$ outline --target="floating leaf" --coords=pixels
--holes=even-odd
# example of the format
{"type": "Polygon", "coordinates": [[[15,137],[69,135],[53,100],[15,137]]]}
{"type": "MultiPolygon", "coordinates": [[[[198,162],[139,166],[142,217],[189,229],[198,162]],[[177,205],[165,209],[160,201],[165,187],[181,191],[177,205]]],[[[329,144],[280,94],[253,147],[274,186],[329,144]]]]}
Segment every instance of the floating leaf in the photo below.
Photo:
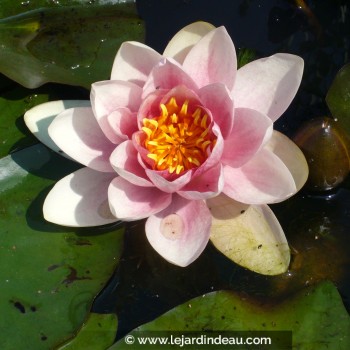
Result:
{"type": "Polygon", "coordinates": [[[22,87],[15,87],[14,89],[10,89],[6,92],[1,94],[0,99],[1,121],[0,150],[0,158],[7,155],[10,151],[23,146],[28,146],[36,142],[35,138],[27,131],[22,118],[25,111],[31,108],[36,104],[46,102],[48,99],[48,94],[42,91],[35,93],[22,87]],[[26,137],[26,140],[19,145],[18,142],[26,137]]]}
{"type": "MultiPolygon", "coordinates": [[[[275,306],[265,307],[252,303],[236,294],[228,291],[214,292],[194,299],[171,310],[153,321],[139,327],[130,333],[136,339],[132,346],[133,349],[143,349],[145,345],[138,345],[137,340],[138,333],[152,337],[152,332],[161,331],[166,331],[169,335],[176,331],[196,331],[200,334],[210,335],[209,331],[292,331],[293,337],[293,349],[313,350],[332,349],[346,350],[350,348],[350,319],[342,303],[341,298],[333,284],[325,282],[316,287],[307,289],[285,302],[275,306]]],[[[108,350],[117,350],[130,349],[130,345],[125,343],[125,339],[121,339],[108,350]]],[[[164,344],[151,345],[154,350],[164,348],[164,344]]],[[[169,350],[178,346],[168,346],[169,350]]],[[[268,349],[277,349],[272,346],[268,349]]]]}
{"type": "Polygon", "coordinates": [[[109,78],[112,64],[118,48],[123,41],[130,40],[142,41],[144,34],[143,26],[137,15],[135,4],[130,2],[111,5],[95,6],[78,6],[47,8],[35,10],[0,20],[0,71],[8,77],[29,88],[35,88],[47,82],[54,82],[90,88],[91,83],[109,78]]]}
{"type": "Polygon", "coordinates": [[[49,186],[56,180],[76,169],[77,165],[50,151],[42,145],[36,145],[14,153],[0,160],[0,288],[1,292],[0,307],[0,334],[2,334],[1,348],[5,350],[9,349],[49,349],[71,337],[84,321],[94,298],[110,277],[118,262],[122,250],[123,231],[120,227],[106,226],[101,228],[79,229],[75,230],[54,225],[45,221],[42,215],[42,205],[49,186]]]}
{"type": "Polygon", "coordinates": [[[350,64],[347,64],[341,68],[337,74],[327,94],[326,99],[327,104],[331,112],[333,117],[337,119],[338,121],[346,131],[349,136],[350,134],[350,64]]]}
{"type": "Polygon", "coordinates": [[[57,350],[84,350],[88,349],[99,350],[105,350],[113,344],[116,336],[117,326],[117,318],[115,314],[103,314],[91,313],[81,329],[75,338],[74,338],[65,344],[57,348],[57,350]]]}

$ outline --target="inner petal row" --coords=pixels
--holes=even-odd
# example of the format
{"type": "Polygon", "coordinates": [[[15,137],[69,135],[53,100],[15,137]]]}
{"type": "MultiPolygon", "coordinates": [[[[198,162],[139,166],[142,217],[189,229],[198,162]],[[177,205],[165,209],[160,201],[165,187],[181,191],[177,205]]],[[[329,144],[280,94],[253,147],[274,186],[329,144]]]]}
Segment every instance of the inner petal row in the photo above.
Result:
{"type": "Polygon", "coordinates": [[[171,173],[181,174],[186,171],[199,166],[206,160],[212,149],[215,146],[216,138],[211,131],[209,117],[201,107],[191,108],[189,100],[185,100],[181,106],[178,106],[175,97],[171,97],[166,104],[160,104],[160,116],[152,118],[143,118],[142,132],[146,133],[143,146],[149,151],[147,157],[153,160],[153,169],[162,171],[167,170],[171,173]]]}

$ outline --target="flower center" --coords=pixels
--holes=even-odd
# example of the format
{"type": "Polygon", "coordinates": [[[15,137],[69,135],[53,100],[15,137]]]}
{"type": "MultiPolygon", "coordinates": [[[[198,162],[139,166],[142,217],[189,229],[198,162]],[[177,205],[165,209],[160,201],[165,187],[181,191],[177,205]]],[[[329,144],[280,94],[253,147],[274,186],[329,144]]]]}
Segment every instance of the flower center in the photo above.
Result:
{"type": "Polygon", "coordinates": [[[154,161],[153,169],[160,170],[167,170],[171,173],[179,174],[187,170],[200,166],[207,158],[216,141],[216,137],[211,133],[207,123],[208,115],[199,107],[192,113],[188,112],[189,101],[187,100],[182,104],[181,108],[177,105],[175,97],[172,97],[167,104],[160,104],[161,115],[152,119],[144,118],[142,129],[146,135],[144,146],[149,152],[147,156],[154,161]]]}

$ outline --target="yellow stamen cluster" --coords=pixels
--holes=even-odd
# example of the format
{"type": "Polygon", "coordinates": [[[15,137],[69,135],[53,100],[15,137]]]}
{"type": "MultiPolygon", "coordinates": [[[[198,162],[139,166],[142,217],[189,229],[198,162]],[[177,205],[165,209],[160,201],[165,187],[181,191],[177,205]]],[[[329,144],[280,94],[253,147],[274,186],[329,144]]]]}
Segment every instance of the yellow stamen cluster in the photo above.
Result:
{"type": "Polygon", "coordinates": [[[215,144],[216,138],[211,133],[208,126],[208,117],[199,106],[193,113],[188,112],[189,108],[189,101],[187,100],[182,104],[181,108],[176,104],[176,100],[173,96],[167,104],[160,104],[161,115],[153,119],[144,118],[142,129],[146,135],[144,146],[149,152],[147,156],[154,161],[153,169],[160,170],[167,170],[171,173],[179,174],[185,171],[201,165],[208,158],[208,152],[215,144]]]}

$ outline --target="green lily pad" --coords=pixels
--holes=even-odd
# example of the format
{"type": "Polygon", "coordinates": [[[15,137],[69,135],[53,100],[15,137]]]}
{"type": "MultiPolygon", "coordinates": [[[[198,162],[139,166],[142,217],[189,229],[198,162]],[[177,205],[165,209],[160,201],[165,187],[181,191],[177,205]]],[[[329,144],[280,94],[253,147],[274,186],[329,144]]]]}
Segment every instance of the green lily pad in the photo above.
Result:
{"type": "MultiPolygon", "coordinates": [[[[146,345],[138,345],[137,339],[138,335],[147,336],[159,336],[159,331],[166,331],[167,335],[179,331],[195,332],[210,335],[209,331],[291,331],[293,336],[293,349],[312,350],[333,349],[346,350],[350,348],[350,319],[342,303],[341,298],[333,284],[329,282],[325,282],[316,287],[306,289],[287,301],[275,306],[261,306],[248,300],[232,292],[226,291],[218,291],[191,300],[171,310],[153,321],[139,327],[130,333],[128,338],[122,339],[112,346],[110,350],[130,349],[130,345],[125,343],[130,341],[130,334],[134,337],[133,349],[144,348],[146,345]]],[[[164,345],[152,345],[152,349],[163,349],[164,345]]],[[[168,349],[177,348],[178,344],[174,346],[168,345],[168,349]]],[[[272,345],[267,349],[277,349],[272,345]]],[[[211,346],[212,350],[221,348],[211,346]]],[[[191,349],[196,347],[185,347],[191,349]]]]}
{"type": "Polygon", "coordinates": [[[46,94],[29,92],[26,88],[16,87],[1,95],[0,98],[0,108],[2,116],[1,135],[0,158],[7,155],[14,147],[16,148],[20,145],[15,145],[20,139],[27,138],[23,145],[27,146],[36,143],[34,135],[29,135],[29,132],[25,126],[22,117],[27,107],[29,109],[37,104],[45,102],[49,99],[46,94]]]}
{"type": "Polygon", "coordinates": [[[0,307],[1,318],[0,322],[1,348],[5,350],[10,349],[49,349],[72,337],[80,327],[89,312],[92,301],[107,282],[118,263],[121,254],[123,238],[123,229],[117,225],[111,225],[100,228],[74,229],[61,227],[45,221],[42,214],[43,201],[51,185],[59,179],[77,168],[77,164],[69,161],[49,150],[42,145],[36,145],[14,153],[0,160],[0,288],[1,292],[0,307]]]}
{"type": "Polygon", "coordinates": [[[327,104],[331,112],[333,117],[337,119],[344,129],[350,136],[350,64],[346,64],[348,65],[343,66],[337,74],[327,94],[326,99],[327,104]]]}
{"type": "Polygon", "coordinates": [[[134,2],[124,2],[112,5],[68,6],[38,9],[0,20],[0,72],[26,87],[35,88],[47,82],[54,82],[90,88],[91,83],[109,78],[114,58],[121,43],[128,40],[142,41],[144,37],[144,29],[141,21],[138,17],[134,2]]]}
{"type": "MultiPolygon", "coordinates": [[[[25,12],[39,8],[59,7],[66,6],[77,6],[102,5],[107,2],[104,0],[58,0],[60,1],[50,0],[2,0],[0,8],[0,18],[12,16],[25,12]]],[[[120,0],[109,0],[108,3],[113,4],[117,4],[121,2],[120,0]]],[[[124,0],[123,2],[135,3],[135,0],[124,0]]]]}
{"type": "Polygon", "coordinates": [[[57,348],[57,350],[84,350],[88,349],[99,350],[104,350],[113,344],[116,335],[117,327],[118,322],[115,314],[103,314],[91,313],[79,332],[76,337],[71,340],[65,344],[57,348]]]}

